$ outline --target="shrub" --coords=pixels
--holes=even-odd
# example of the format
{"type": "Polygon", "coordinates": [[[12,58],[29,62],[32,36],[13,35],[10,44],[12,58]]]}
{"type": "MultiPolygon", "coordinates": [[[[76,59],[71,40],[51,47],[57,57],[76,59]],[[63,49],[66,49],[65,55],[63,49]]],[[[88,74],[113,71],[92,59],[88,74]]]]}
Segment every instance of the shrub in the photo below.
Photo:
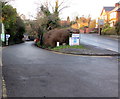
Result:
{"type": "Polygon", "coordinates": [[[120,22],[116,23],[115,28],[115,32],[116,30],[117,35],[120,35],[120,22]]]}
{"type": "Polygon", "coordinates": [[[40,47],[40,41],[35,44],[39,47],[40,47]]]}
{"type": "Polygon", "coordinates": [[[102,32],[103,35],[116,35],[117,34],[115,30],[115,27],[110,27],[110,25],[109,24],[105,24],[101,32],[102,32]]]}
{"type": "Polygon", "coordinates": [[[102,34],[105,35],[116,35],[117,33],[115,31],[115,27],[109,27],[107,28],[102,30],[102,34]]]}
{"type": "Polygon", "coordinates": [[[48,32],[44,34],[44,45],[47,47],[55,47],[58,41],[59,43],[60,41],[60,45],[62,45],[62,43],[64,43],[68,44],[69,43],[69,39],[70,33],[69,29],[54,29],[52,30],[51,30],[48,32]]]}

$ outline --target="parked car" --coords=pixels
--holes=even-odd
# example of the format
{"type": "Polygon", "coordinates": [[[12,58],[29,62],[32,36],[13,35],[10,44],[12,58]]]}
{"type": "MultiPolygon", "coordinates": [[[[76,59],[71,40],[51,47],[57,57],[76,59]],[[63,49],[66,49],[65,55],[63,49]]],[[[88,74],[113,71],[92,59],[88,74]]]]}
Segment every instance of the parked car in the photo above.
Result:
{"type": "Polygon", "coordinates": [[[98,28],[94,28],[91,32],[90,30],[90,33],[98,33],[98,28]]]}

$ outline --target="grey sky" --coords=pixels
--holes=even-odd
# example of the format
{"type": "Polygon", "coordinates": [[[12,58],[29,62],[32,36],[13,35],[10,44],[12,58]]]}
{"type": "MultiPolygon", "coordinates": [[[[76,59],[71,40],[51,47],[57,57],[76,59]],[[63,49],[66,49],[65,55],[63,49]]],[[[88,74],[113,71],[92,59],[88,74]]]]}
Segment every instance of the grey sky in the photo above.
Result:
{"type": "MultiPolygon", "coordinates": [[[[74,19],[75,16],[81,16],[83,15],[88,16],[90,14],[93,19],[97,18],[100,14],[102,10],[103,6],[114,6],[116,2],[120,1],[118,0],[67,0],[67,1],[65,0],[65,2],[63,6],[67,6],[65,5],[69,6],[69,7],[63,10],[60,14],[61,19],[66,19],[68,15],[69,16],[70,16],[71,19],[74,19]]],[[[24,14],[28,17],[26,18],[30,18],[29,14],[30,15],[31,15],[35,16],[37,11],[38,4],[42,3],[46,1],[52,2],[51,3],[51,5],[53,5],[55,1],[56,0],[17,0],[13,2],[10,3],[16,8],[17,8],[17,10],[20,14],[24,14]]],[[[61,2],[64,0],[59,0],[59,2],[61,2]]]]}

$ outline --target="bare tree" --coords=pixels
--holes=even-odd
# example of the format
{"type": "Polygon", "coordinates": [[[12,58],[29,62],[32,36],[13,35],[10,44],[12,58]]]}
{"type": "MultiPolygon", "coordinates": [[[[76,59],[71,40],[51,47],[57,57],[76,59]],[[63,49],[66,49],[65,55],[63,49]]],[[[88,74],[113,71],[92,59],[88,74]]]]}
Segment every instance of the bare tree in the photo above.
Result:
{"type": "Polygon", "coordinates": [[[4,2],[8,3],[9,2],[14,1],[16,0],[0,0],[0,2],[4,2]]]}

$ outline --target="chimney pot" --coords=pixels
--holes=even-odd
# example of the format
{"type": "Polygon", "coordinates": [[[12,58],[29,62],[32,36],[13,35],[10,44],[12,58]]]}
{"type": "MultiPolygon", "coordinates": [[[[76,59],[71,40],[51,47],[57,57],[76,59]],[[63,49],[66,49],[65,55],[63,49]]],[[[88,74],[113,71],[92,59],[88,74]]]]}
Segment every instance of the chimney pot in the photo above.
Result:
{"type": "Polygon", "coordinates": [[[118,2],[117,4],[116,2],[115,7],[118,7],[120,4],[118,2]]]}

